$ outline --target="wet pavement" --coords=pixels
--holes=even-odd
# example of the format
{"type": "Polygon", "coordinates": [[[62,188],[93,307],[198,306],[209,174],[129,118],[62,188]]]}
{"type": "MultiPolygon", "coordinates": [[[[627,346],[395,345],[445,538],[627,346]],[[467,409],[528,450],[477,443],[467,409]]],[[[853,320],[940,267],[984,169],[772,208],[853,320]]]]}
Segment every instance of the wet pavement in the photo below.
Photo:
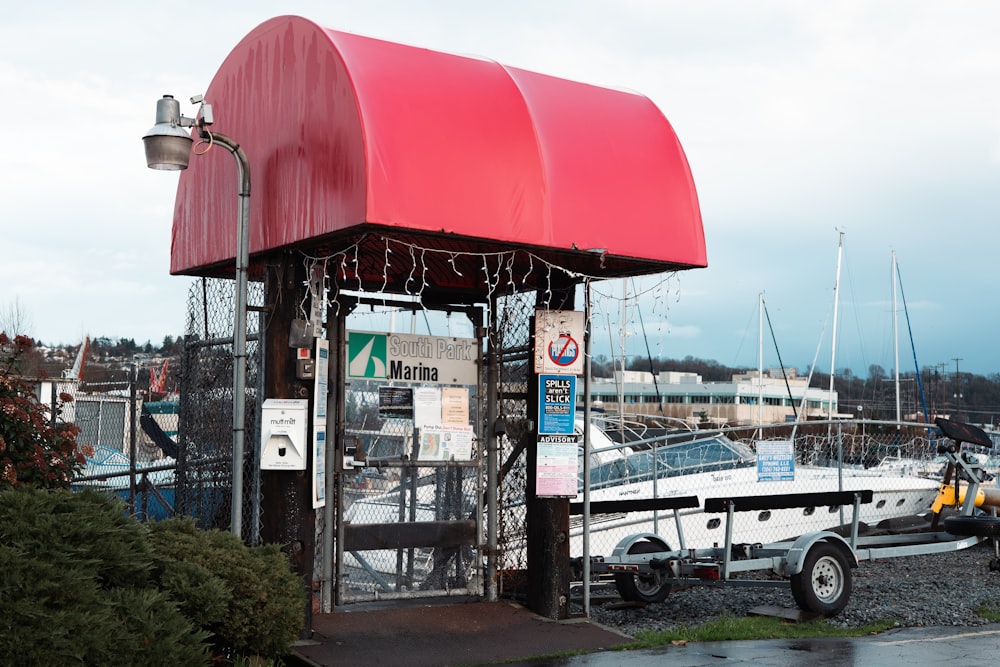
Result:
{"type": "Polygon", "coordinates": [[[303,664],[330,667],[386,666],[399,667],[453,667],[515,661],[573,651],[596,651],[632,643],[632,638],[582,618],[556,621],[538,616],[521,605],[509,601],[487,602],[476,599],[454,598],[416,600],[351,604],[339,607],[332,613],[313,615],[313,639],[294,646],[294,654],[303,664]]]}
{"type": "Polygon", "coordinates": [[[436,600],[348,605],[332,613],[314,616],[312,640],[297,644],[291,664],[333,666],[454,667],[503,663],[523,667],[630,667],[659,666],[696,667],[716,665],[748,665],[774,667],[911,666],[955,661],[959,664],[991,664],[1000,656],[1000,625],[945,628],[904,628],[866,637],[705,642],[694,642],[651,649],[622,650],[635,640],[614,630],[581,618],[557,621],[540,617],[516,603],[445,598],[436,600]],[[574,651],[588,652],[574,657],[536,658],[574,651]]]}
{"type": "Polygon", "coordinates": [[[943,664],[982,665],[995,663],[1000,653],[1000,626],[991,625],[977,628],[904,628],[866,637],[708,642],[690,642],[683,646],[671,646],[652,649],[595,653],[569,658],[534,660],[512,663],[520,667],[647,667],[668,665],[672,667],[733,666],[754,665],[758,667],[822,667],[871,666],[888,667],[943,664]]]}

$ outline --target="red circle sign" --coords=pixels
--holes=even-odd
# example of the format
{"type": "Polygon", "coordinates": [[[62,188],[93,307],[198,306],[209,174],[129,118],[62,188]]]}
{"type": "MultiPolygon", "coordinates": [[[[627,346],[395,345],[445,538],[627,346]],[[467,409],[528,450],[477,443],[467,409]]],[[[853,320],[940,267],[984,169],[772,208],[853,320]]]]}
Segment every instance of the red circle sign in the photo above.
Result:
{"type": "Polygon", "coordinates": [[[579,346],[575,339],[569,335],[564,333],[559,336],[556,340],[550,342],[548,348],[548,355],[550,360],[555,364],[563,367],[572,365],[579,358],[579,346]]]}

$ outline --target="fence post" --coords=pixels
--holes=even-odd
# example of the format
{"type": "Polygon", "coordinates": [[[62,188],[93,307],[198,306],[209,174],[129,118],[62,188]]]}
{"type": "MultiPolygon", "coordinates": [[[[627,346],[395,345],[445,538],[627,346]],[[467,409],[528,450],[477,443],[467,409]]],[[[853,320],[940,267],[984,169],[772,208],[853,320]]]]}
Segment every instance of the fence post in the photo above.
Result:
{"type": "Polygon", "coordinates": [[[136,388],[138,372],[138,364],[134,360],[130,372],[130,395],[129,408],[130,412],[129,421],[129,471],[130,487],[128,507],[130,515],[136,516],[136,505],[137,485],[136,478],[137,458],[136,445],[137,439],[136,434],[137,397],[136,388]]]}
{"type": "MultiPolygon", "coordinates": [[[[527,487],[526,491],[528,607],[541,616],[556,619],[569,618],[570,558],[569,515],[569,500],[564,498],[539,498],[536,494],[538,456],[537,452],[538,376],[534,367],[535,355],[530,354],[531,368],[528,379],[528,417],[536,422],[534,430],[535,442],[527,447],[527,487]]],[[[575,285],[567,274],[560,271],[551,271],[546,289],[540,288],[536,297],[536,307],[554,310],[572,309],[574,305],[575,285]]],[[[530,330],[535,331],[533,322],[530,330]]]]}

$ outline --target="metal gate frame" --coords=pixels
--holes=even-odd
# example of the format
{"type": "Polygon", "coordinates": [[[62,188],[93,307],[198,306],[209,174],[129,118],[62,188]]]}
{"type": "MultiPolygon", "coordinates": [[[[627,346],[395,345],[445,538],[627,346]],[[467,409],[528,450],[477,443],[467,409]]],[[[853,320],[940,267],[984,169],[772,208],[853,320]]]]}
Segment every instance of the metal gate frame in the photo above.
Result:
{"type": "MultiPolygon", "coordinates": [[[[378,420],[378,429],[366,428],[377,414],[377,399],[371,382],[347,382],[345,377],[331,379],[331,386],[344,386],[344,402],[337,434],[331,434],[335,449],[358,444],[371,449],[380,445],[380,440],[395,440],[388,455],[368,456],[368,466],[346,472],[335,465],[341,458],[327,455],[334,487],[326,502],[334,502],[333,511],[317,517],[317,556],[330,549],[330,565],[322,564],[316,571],[322,573],[320,580],[325,582],[330,567],[332,595],[338,605],[374,600],[413,599],[448,596],[481,596],[484,589],[484,466],[486,435],[482,311],[478,306],[431,306],[415,302],[341,294],[335,307],[342,316],[328,314],[328,328],[337,320],[342,322],[343,334],[331,333],[331,355],[343,360],[348,317],[358,305],[409,310],[438,310],[465,313],[477,333],[479,379],[470,396],[470,420],[474,426],[474,455],[471,461],[417,461],[414,451],[417,436],[411,420],[378,420]],[[325,530],[327,518],[333,522],[332,531],[325,530]]],[[[324,593],[322,605],[327,612],[332,601],[324,593]]],[[[393,380],[393,386],[420,386],[393,380]]]]}

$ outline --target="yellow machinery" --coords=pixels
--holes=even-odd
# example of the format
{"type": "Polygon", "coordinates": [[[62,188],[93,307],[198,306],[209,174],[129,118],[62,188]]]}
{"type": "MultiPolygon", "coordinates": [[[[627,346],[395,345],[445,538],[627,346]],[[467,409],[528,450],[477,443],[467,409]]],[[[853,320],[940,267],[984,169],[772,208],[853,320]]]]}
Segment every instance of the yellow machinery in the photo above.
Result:
{"type": "Polygon", "coordinates": [[[990,571],[1000,571],[1000,520],[996,510],[1000,508],[1000,488],[980,486],[985,476],[980,463],[960,450],[963,443],[992,448],[993,444],[988,435],[979,428],[969,424],[939,418],[934,421],[945,436],[953,440],[954,444],[940,446],[938,451],[946,457],[948,463],[943,482],[931,507],[934,514],[931,527],[936,527],[944,507],[955,507],[958,512],[943,519],[943,528],[950,534],[993,538],[995,556],[990,563],[990,571]],[[985,513],[975,514],[975,508],[991,511],[985,513]]]}

